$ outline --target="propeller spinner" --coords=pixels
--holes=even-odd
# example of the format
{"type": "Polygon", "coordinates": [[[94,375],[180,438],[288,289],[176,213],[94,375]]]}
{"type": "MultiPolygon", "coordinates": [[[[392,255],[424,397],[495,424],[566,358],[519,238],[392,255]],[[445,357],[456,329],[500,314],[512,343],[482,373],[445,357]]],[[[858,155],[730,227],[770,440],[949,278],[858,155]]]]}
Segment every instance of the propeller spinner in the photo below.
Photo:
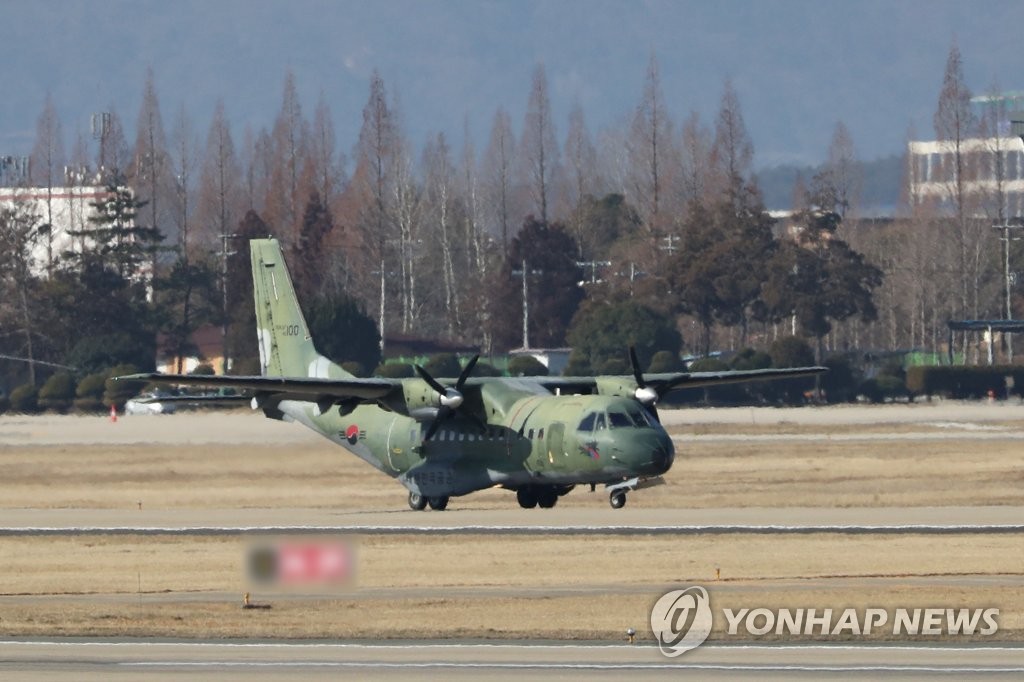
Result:
{"type": "Polygon", "coordinates": [[[433,437],[443,421],[450,418],[457,412],[464,402],[462,390],[475,365],[479,359],[479,355],[475,355],[467,364],[458,378],[454,387],[447,387],[441,384],[435,379],[420,365],[416,365],[415,369],[420,376],[438,395],[439,408],[437,414],[428,429],[424,437],[424,442],[428,441],[433,437]]]}

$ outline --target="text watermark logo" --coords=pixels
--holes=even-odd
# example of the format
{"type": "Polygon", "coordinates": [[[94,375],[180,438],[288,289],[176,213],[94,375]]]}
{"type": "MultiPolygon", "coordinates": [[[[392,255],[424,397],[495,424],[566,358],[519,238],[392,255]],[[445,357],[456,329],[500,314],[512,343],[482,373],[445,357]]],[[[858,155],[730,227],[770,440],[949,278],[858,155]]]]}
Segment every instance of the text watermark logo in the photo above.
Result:
{"type": "Polygon", "coordinates": [[[703,587],[693,586],[688,588],[669,592],[662,596],[653,607],[650,618],[652,630],[656,637],[662,653],[668,657],[675,657],[702,644],[710,633],[713,620],[708,593],[703,587]]]}
{"type": "MultiPolygon", "coordinates": [[[[822,608],[747,608],[733,609],[725,608],[720,611],[725,627],[723,636],[758,637],[769,635],[796,636],[867,636],[878,634],[896,637],[938,636],[990,636],[999,631],[999,608],[848,608],[842,609],[822,608]]],[[[664,656],[674,657],[699,646],[708,638],[715,620],[707,590],[699,585],[667,592],[652,607],[650,618],[652,631],[664,656]]]]}

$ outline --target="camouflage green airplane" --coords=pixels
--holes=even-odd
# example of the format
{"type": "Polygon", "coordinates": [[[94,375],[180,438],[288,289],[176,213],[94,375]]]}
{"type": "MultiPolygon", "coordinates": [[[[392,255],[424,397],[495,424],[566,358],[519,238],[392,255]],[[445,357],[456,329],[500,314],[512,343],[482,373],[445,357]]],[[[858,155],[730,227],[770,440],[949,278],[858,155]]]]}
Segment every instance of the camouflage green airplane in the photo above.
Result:
{"type": "Polygon", "coordinates": [[[252,406],[271,418],[300,423],[330,439],[407,487],[410,508],[444,510],[451,498],[494,486],[514,491],[522,508],[550,508],[576,485],[606,486],[612,508],[623,507],[627,491],[658,483],[674,462],[674,443],[659,422],[654,403],[670,389],[809,375],[825,370],[817,367],[729,372],[703,372],[642,375],[632,348],[633,376],[495,378],[470,376],[478,357],[471,359],[457,379],[436,379],[417,365],[418,379],[355,378],[315,350],[277,240],[251,240],[251,260],[262,376],[195,376],[152,373],[121,378],[155,383],[241,389],[252,394],[252,406]]]}

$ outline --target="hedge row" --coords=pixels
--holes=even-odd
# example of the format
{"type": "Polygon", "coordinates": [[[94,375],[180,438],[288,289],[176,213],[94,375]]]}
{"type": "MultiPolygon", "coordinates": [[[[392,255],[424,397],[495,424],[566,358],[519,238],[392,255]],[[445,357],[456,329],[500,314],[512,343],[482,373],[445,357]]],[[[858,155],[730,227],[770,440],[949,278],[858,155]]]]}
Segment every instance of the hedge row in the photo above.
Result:
{"type": "Polygon", "coordinates": [[[1024,388],[1024,367],[1016,366],[914,366],[907,369],[906,384],[907,388],[913,395],[940,396],[957,399],[980,399],[992,395],[1003,398],[1013,395],[1021,396],[1024,388]]]}

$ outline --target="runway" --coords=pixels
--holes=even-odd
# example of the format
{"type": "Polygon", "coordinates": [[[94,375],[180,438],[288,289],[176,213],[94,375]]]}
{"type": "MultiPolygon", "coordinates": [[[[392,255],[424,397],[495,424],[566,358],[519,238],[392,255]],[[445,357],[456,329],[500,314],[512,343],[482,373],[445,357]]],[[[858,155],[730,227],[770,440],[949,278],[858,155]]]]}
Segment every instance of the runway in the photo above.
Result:
{"type": "Polygon", "coordinates": [[[674,659],[665,658],[654,645],[586,643],[478,641],[308,642],[213,642],[99,639],[0,640],[0,674],[21,679],[108,679],[118,676],[129,678],[152,675],[162,679],[213,674],[225,679],[249,679],[255,675],[308,679],[320,679],[344,674],[381,679],[406,678],[410,676],[513,679],[528,674],[574,679],[632,676],[661,679],[691,672],[704,678],[725,679],[744,676],[817,678],[824,675],[868,679],[882,675],[913,679],[929,679],[936,676],[1013,678],[1024,673],[1024,648],[1017,646],[856,645],[830,644],[792,645],[723,645],[707,644],[674,659]]]}
{"type": "Polygon", "coordinates": [[[636,535],[685,535],[745,533],[766,534],[844,533],[923,534],[1024,533],[1024,508],[1004,506],[979,507],[837,508],[794,507],[786,508],[663,509],[610,509],[601,507],[536,510],[453,509],[445,512],[383,511],[341,511],[301,508],[269,509],[184,509],[162,510],[78,509],[5,509],[0,536],[121,534],[206,535],[249,535],[281,533],[409,534],[636,535]]]}

